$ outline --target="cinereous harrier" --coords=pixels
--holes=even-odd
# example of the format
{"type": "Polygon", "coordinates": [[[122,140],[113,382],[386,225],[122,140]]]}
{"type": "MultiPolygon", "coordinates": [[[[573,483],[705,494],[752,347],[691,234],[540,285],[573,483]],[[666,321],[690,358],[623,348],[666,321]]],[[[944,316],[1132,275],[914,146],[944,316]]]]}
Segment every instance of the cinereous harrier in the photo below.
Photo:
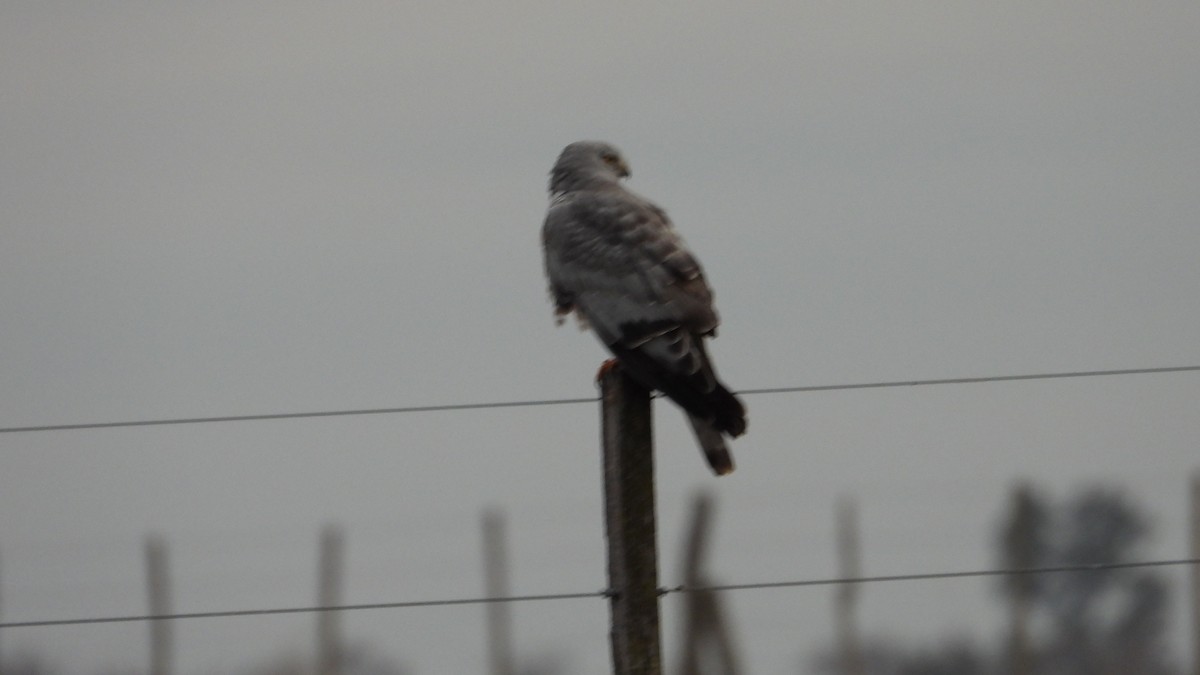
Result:
{"type": "Polygon", "coordinates": [[[631,174],[619,151],[607,143],[586,141],[567,145],[551,171],[549,208],[542,232],[546,272],[558,322],[573,310],[583,327],[590,327],[631,376],[648,388],[660,390],[685,410],[709,464],[718,476],[732,472],[734,465],[722,435],[737,437],[746,430],[745,409],[739,400],[718,380],[703,341],[714,336],[719,323],[701,267],[675,232],[664,210],[622,186],[620,179],[631,174]]]}

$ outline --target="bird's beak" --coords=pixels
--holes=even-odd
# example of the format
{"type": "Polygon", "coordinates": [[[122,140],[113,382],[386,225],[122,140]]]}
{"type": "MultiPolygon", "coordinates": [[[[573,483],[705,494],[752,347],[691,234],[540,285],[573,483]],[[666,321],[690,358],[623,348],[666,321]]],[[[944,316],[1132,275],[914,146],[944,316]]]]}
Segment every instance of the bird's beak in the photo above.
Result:
{"type": "Polygon", "coordinates": [[[618,173],[619,177],[626,178],[631,176],[631,172],[628,166],[624,160],[620,160],[618,166],[618,173]]]}

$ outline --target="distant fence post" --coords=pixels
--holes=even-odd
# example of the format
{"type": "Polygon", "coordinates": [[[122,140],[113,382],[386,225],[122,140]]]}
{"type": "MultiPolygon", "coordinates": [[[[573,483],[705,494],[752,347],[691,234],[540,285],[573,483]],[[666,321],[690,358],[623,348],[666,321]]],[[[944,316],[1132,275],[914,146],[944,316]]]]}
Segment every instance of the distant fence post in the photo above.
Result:
{"type": "MultiPolygon", "coordinates": [[[[835,607],[838,648],[842,675],[862,675],[866,672],[859,639],[856,612],[859,588],[855,583],[844,583],[838,587],[835,607]]],[[[836,503],[836,515],[838,566],[839,576],[844,579],[853,579],[862,576],[857,507],[853,498],[843,497],[836,503]]]]}
{"type": "Polygon", "coordinates": [[[688,592],[684,594],[684,615],[680,657],[676,672],[680,675],[697,675],[701,673],[716,673],[735,674],[743,671],[732,634],[727,625],[723,608],[717,593],[705,587],[714,585],[703,569],[706,556],[713,509],[713,500],[707,493],[698,493],[693,502],[693,517],[683,552],[683,583],[688,592]]]}
{"type": "MultiPolygon", "coordinates": [[[[1027,569],[1037,566],[1038,524],[1042,519],[1041,508],[1032,485],[1022,482],[1014,487],[1012,494],[1012,511],[1002,537],[1004,567],[1011,569],[1027,569]]],[[[1005,581],[1010,598],[1010,625],[1008,646],[1009,671],[1014,675],[1029,675],[1034,672],[1035,663],[1030,632],[1031,618],[1037,578],[1033,574],[1011,575],[1005,581]]]]}
{"type": "MultiPolygon", "coordinates": [[[[340,526],[328,525],[321,532],[320,538],[318,596],[318,607],[332,607],[340,605],[342,601],[342,586],[344,537],[340,526]]],[[[338,675],[341,671],[343,656],[340,626],[340,612],[333,610],[324,610],[317,613],[317,675],[338,675]]]]}
{"type": "MultiPolygon", "coordinates": [[[[169,591],[166,545],[162,539],[156,536],[149,536],[145,542],[145,555],[149,612],[150,616],[164,616],[171,613],[169,591]]],[[[149,621],[150,637],[150,675],[169,675],[171,671],[172,627],[171,620],[159,619],[149,621]]]]}
{"type": "Polygon", "coordinates": [[[649,392],[626,375],[620,367],[609,364],[600,372],[605,513],[610,593],[612,657],[615,675],[662,675],[661,656],[651,412],[649,392]]]}
{"type": "MultiPolygon", "coordinates": [[[[508,563],[505,542],[505,521],[501,512],[488,510],[483,517],[484,571],[485,575],[485,596],[490,599],[509,596],[509,582],[508,563]]],[[[505,602],[490,602],[485,604],[489,674],[494,675],[510,675],[514,673],[512,641],[512,612],[509,604],[505,602]]]]}

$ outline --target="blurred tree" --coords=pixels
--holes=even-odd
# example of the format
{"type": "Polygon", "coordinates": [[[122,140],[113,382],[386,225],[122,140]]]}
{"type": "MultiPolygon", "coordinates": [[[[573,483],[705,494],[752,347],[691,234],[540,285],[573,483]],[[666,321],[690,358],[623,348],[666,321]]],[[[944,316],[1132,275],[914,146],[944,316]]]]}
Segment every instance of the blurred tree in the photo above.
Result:
{"type": "MultiPolygon", "coordinates": [[[[1013,606],[1028,604],[1046,620],[1045,638],[1031,651],[1032,667],[1024,672],[1051,675],[1100,675],[1134,673],[1142,675],[1166,675],[1178,672],[1165,657],[1165,633],[1169,597],[1160,575],[1143,568],[1111,568],[1078,572],[1008,577],[1001,587],[1013,606]]],[[[1029,487],[1018,488],[1013,510],[1000,540],[1001,563],[1016,568],[1124,563],[1139,560],[1141,546],[1150,530],[1148,521],[1121,492],[1105,487],[1090,487],[1057,508],[1047,508],[1029,487]]],[[[1010,652],[1012,664],[1021,657],[1010,652]]]]}
{"type": "MultiPolygon", "coordinates": [[[[1007,635],[1001,636],[993,650],[955,639],[941,640],[932,647],[910,647],[874,640],[864,649],[867,675],[1177,675],[1181,672],[1170,660],[1166,640],[1170,593],[1161,575],[1150,568],[1109,568],[1079,572],[1025,573],[1003,576],[997,588],[1012,612],[1007,635]]],[[[1051,503],[1030,484],[1018,484],[996,535],[997,562],[1003,569],[1020,570],[1047,567],[1129,563],[1143,559],[1142,547],[1150,531],[1149,521],[1121,491],[1105,487],[1088,487],[1062,503],[1051,503]]],[[[842,675],[836,649],[830,648],[814,659],[812,673],[842,675]]]]}

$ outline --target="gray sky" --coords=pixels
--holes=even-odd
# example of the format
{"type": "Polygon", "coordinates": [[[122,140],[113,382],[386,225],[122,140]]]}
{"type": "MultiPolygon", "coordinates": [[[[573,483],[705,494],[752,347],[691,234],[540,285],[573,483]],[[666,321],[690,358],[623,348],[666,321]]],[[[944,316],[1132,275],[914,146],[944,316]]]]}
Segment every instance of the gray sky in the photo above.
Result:
{"type": "MultiPolygon", "coordinates": [[[[602,351],[590,335],[553,327],[538,247],[547,172],[561,146],[583,137],[611,140],[634,167],[630,186],[664,206],[705,266],[725,321],[713,355],[734,389],[1200,363],[1200,190],[1200,4],[1030,1],[995,3],[501,3],[6,3],[0,11],[0,426],[10,426],[589,396],[602,351]]],[[[604,584],[596,409],[582,406],[0,435],[0,610],[8,621],[144,612],[141,538],[154,531],[169,541],[177,611],[308,605],[314,602],[317,530],[329,521],[348,528],[348,603],[480,595],[479,513],[492,506],[509,514],[516,594],[599,590],[604,584]]],[[[1185,555],[1186,476],[1198,467],[1200,377],[1184,374],[747,397],[751,432],[733,447],[740,469],[728,479],[711,478],[676,410],[657,407],[663,580],[672,584],[689,495],[711,487],[720,508],[710,572],[726,583],[821,577],[834,574],[833,503],[839,494],[860,500],[866,574],[990,567],[993,522],[1014,479],[1032,477],[1060,496],[1089,480],[1121,484],[1158,519],[1150,557],[1185,555]]],[[[483,670],[482,608],[348,613],[345,632],[424,674],[483,670]]],[[[787,672],[831,638],[829,589],[739,592],[726,597],[753,673],[787,672]]],[[[927,640],[950,630],[983,637],[1001,621],[985,581],[869,586],[861,613],[866,633],[927,640]]],[[[180,675],[220,672],[310,648],[312,616],[186,621],[176,627],[180,675]]],[[[607,609],[599,599],[515,606],[518,653],[561,655],[579,674],[608,672],[607,609]]],[[[3,651],[49,653],[69,674],[144,665],[145,625],[6,630],[3,651]]],[[[674,598],[665,599],[666,639],[675,646],[674,598]]]]}

